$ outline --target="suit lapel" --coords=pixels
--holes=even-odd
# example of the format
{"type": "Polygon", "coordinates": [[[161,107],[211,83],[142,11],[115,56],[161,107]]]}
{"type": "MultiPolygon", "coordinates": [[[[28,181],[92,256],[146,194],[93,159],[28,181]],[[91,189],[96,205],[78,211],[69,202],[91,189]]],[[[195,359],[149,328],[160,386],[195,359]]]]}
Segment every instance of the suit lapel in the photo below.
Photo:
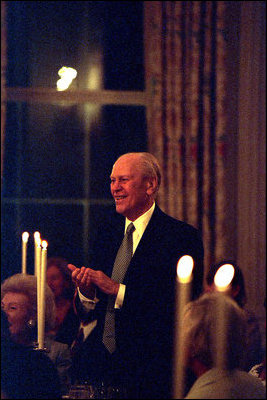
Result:
{"type": "Polygon", "coordinates": [[[125,276],[124,283],[127,283],[129,271],[141,265],[145,262],[147,264],[145,260],[149,259],[153,256],[154,250],[158,245],[157,241],[151,241],[151,238],[155,238],[158,234],[159,222],[161,210],[156,207],[155,210],[148,224],[138,245],[130,263],[127,272],[125,276]]]}
{"type": "MultiPolygon", "coordinates": [[[[135,253],[133,257],[133,261],[135,260],[134,259],[139,257],[139,253],[142,254],[146,253],[147,248],[150,254],[153,250],[151,246],[154,241],[155,240],[151,241],[151,237],[153,239],[158,236],[159,232],[160,222],[160,213],[161,213],[160,209],[156,206],[151,218],[148,224],[138,245],[135,253]]],[[[156,243],[152,246],[155,247],[156,243]]]]}
{"type": "Polygon", "coordinates": [[[124,234],[125,220],[125,219],[118,216],[115,223],[111,226],[110,224],[109,229],[109,231],[107,241],[107,247],[101,250],[105,253],[101,255],[101,259],[105,260],[102,262],[103,266],[103,271],[109,276],[111,276],[114,263],[117,253],[123,239],[124,234]]]}

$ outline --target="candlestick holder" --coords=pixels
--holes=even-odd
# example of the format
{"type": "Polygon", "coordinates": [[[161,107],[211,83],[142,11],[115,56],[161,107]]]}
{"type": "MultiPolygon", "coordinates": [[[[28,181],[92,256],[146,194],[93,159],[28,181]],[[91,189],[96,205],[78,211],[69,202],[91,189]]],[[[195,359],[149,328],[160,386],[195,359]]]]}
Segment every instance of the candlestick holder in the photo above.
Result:
{"type": "Polygon", "coordinates": [[[32,349],[36,351],[43,351],[44,353],[48,353],[49,351],[50,350],[46,347],[42,348],[39,348],[39,343],[36,341],[32,343],[32,349]]]}

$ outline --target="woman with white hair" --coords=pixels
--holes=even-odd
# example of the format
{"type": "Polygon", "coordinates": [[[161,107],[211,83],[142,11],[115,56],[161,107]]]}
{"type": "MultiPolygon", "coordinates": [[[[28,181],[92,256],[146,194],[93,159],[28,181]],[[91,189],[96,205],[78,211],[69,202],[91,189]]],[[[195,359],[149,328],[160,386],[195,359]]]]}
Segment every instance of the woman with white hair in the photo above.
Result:
{"type": "MultiPolygon", "coordinates": [[[[8,278],[1,284],[1,306],[7,316],[11,338],[17,343],[26,346],[33,346],[37,338],[37,280],[34,275],[22,274],[18,273],[8,278]]],[[[45,349],[48,356],[53,362],[57,369],[60,380],[62,395],[68,393],[70,382],[69,370],[71,366],[71,360],[70,351],[68,345],[58,342],[54,340],[46,334],[53,328],[55,321],[55,306],[54,295],[48,285],[46,285],[45,292],[45,349]]]]}
{"type": "Polygon", "coordinates": [[[193,385],[190,389],[185,398],[190,399],[266,399],[266,390],[256,377],[250,375],[247,371],[241,370],[244,362],[247,336],[246,329],[246,317],[244,312],[235,301],[228,296],[217,292],[210,292],[201,296],[196,300],[189,303],[185,306],[183,320],[183,347],[185,354],[185,361],[186,367],[191,369],[197,378],[193,385]],[[223,355],[224,363],[218,363],[218,343],[219,337],[225,345],[221,351],[221,356],[223,355]],[[218,322],[224,324],[224,338],[219,336],[223,330],[218,329],[218,322]]]}

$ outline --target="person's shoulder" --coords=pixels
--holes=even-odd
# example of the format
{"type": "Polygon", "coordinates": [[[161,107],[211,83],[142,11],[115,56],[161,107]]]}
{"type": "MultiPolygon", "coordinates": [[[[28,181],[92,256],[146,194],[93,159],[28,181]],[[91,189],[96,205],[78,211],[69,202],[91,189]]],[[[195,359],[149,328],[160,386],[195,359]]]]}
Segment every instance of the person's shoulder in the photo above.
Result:
{"type": "Polygon", "coordinates": [[[190,389],[185,399],[225,399],[229,398],[236,399],[234,398],[253,399],[262,399],[266,398],[266,391],[260,380],[244,371],[238,370],[233,370],[229,371],[212,368],[198,378],[190,389]]]}
{"type": "Polygon", "coordinates": [[[162,224],[166,224],[165,225],[170,227],[170,229],[181,231],[185,233],[199,234],[199,230],[195,227],[187,222],[174,217],[164,212],[160,207],[156,205],[154,214],[155,218],[156,218],[162,221],[162,224]]]}
{"type": "Polygon", "coordinates": [[[47,337],[45,341],[45,346],[47,350],[48,353],[57,354],[66,354],[66,355],[70,354],[70,350],[68,344],[57,341],[49,337],[47,337]]]}
{"type": "Polygon", "coordinates": [[[254,399],[266,398],[266,389],[258,377],[247,372],[246,371],[236,370],[236,374],[237,374],[241,383],[242,387],[244,386],[249,397],[246,398],[256,398],[254,399]]]}

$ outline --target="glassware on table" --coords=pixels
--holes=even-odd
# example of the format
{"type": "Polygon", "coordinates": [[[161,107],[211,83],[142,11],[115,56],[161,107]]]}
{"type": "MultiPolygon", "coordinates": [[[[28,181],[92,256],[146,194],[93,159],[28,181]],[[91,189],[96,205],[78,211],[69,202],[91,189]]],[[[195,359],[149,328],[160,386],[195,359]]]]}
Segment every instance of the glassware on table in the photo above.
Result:
{"type": "Polygon", "coordinates": [[[96,386],[95,389],[95,398],[100,399],[127,399],[126,390],[121,386],[115,386],[105,385],[104,383],[100,383],[102,384],[96,386]]]}
{"type": "Polygon", "coordinates": [[[92,385],[88,383],[78,383],[71,385],[68,395],[62,396],[62,398],[67,399],[127,399],[126,391],[123,387],[119,386],[115,386],[106,385],[102,382],[95,385],[92,385]]]}
{"type": "Polygon", "coordinates": [[[84,384],[77,384],[71,386],[67,398],[72,399],[90,399],[95,398],[95,391],[93,386],[92,385],[84,384]]]}

